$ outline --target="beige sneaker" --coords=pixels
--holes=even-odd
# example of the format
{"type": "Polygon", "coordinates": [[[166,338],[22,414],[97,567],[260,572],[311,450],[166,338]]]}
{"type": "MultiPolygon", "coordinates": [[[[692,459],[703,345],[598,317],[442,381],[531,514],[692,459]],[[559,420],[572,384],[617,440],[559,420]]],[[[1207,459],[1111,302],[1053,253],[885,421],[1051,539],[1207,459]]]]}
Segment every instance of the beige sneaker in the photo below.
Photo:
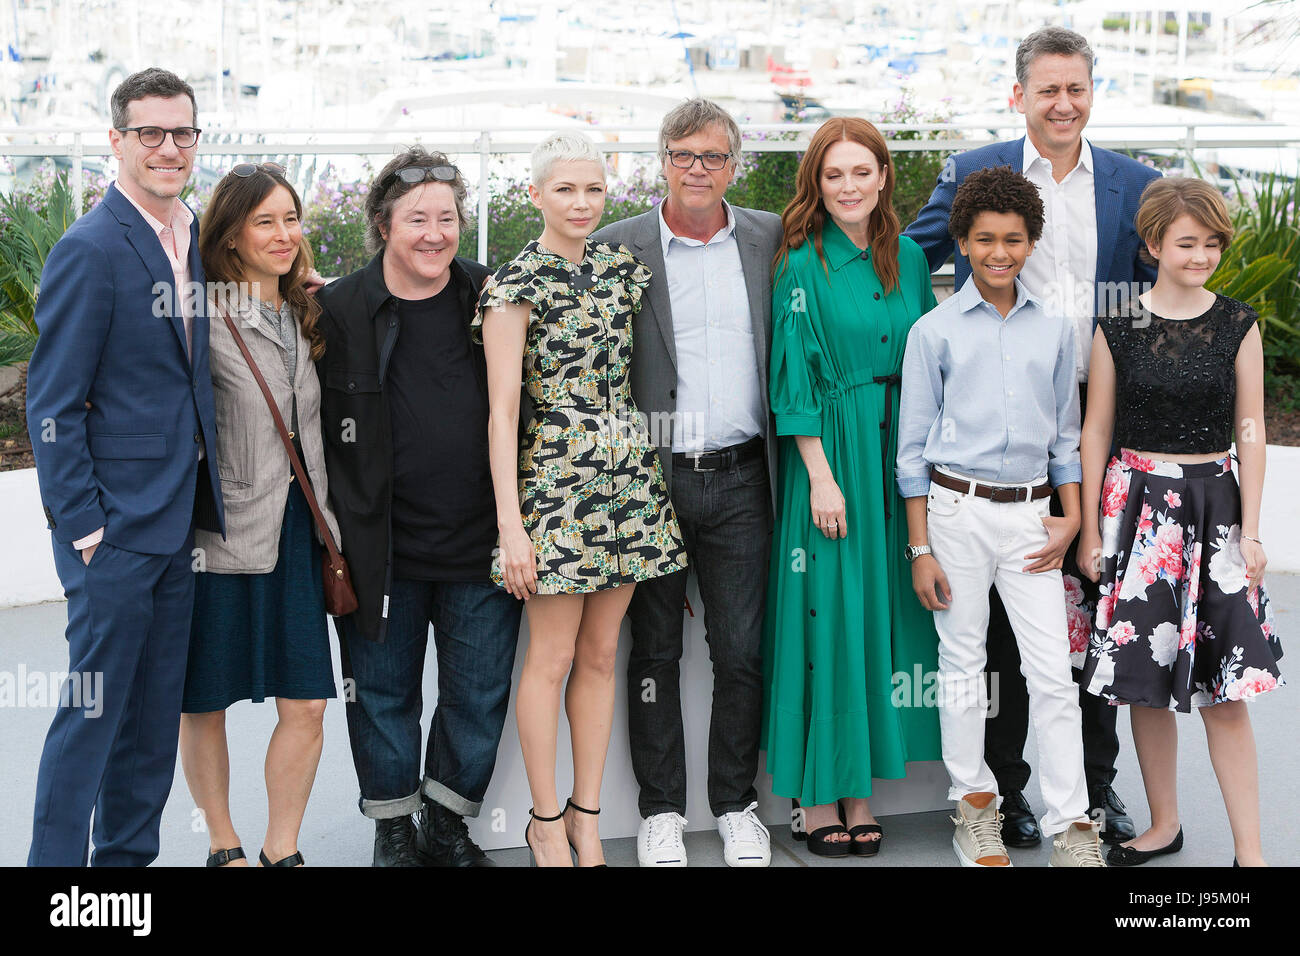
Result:
{"type": "Polygon", "coordinates": [[[1050,867],[1106,867],[1100,852],[1100,822],[1094,821],[1082,827],[1078,824],[1072,824],[1065,830],[1055,836],[1053,840],[1053,847],[1049,862],[1050,867]]]}
{"type": "Polygon", "coordinates": [[[991,793],[971,793],[958,801],[958,816],[949,818],[956,824],[953,847],[963,867],[1012,867],[1001,837],[1001,825],[1002,815],[998,812],[996,795],[991,793]],[[986,800],[986,804],[982,807],[975,805],[986,800]]]}

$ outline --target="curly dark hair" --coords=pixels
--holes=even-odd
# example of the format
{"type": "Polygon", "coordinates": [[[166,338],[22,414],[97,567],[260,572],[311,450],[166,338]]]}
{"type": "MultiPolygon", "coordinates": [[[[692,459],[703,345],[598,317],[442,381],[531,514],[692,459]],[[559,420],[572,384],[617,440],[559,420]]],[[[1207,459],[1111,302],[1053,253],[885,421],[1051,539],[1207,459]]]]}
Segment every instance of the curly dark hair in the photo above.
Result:
{"type": "Polygon", "coordinates": [[[1015,213],[1021,215],[1025,223],[1030,243],[1040,240],[1044,223],[1044,207],[1036,187],[1021,174],[1014,171],[1008,165],[976,171],[968,175],[956,191],[949,218],[949,233],[955,239],[965,239],[975,219],[980,212],[1015,213]]]}

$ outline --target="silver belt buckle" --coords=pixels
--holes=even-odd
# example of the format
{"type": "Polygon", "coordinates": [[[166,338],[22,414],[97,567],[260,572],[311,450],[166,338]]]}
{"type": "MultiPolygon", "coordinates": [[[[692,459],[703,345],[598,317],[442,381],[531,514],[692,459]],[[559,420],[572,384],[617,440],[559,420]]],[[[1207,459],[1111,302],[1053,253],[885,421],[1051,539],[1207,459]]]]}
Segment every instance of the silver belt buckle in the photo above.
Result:
{"type": "Polygon", "coordinates": [[[711,472],[717,469],[709,468],[700,468],[699,463],[700,459],[710,452],[699,452],[695,453],[688,453],[688,457],[692,460],[692,470],[696,472],[703,473],[711,472]]]}

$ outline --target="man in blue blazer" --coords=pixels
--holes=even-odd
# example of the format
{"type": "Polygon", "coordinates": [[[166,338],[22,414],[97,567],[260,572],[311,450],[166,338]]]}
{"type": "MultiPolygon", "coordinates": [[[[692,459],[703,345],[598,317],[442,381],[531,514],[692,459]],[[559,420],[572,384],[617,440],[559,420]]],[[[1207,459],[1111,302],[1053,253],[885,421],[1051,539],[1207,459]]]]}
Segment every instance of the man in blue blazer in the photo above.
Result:
{"type": "Polygon", "coordinates": [[[194,588],[191,556],[194,523],[224,531],[213,448],[216,438],[197,221],[179,197],[192,169],[198,134],[193,89],[173,73],[153,68],[128,77],[113,93],[111,141],[120,174],[99,205],[72,225],[48,256],[35,315],[40,336],[29,366],[27,412],[44,510],[52,536],[56,568],[68,598],[69,679],[49,730],[40,763],[29,865],[82,866],[87,862],[92,812],[95,866],[147,865],[158,856],[160,818],[173,778],[194,588]],[[79,691],[93,680],[100,691],[94,712],[79,691]]]}
{"type": "MultiPolygon", "coordinates": [[[[1046,210],[1044,231],[1019,278],[1048,308],[1063,311],[1075,322],[1076,362],[1082,408],[1096,316],[1110,303],[1124,300],[1154,282],[1156,272],[1137,257],[1140,241],[1133,224],[1143,188],[1160,173],[1125,156],[1092,145],[1082,136],[1091,110],[1093,52],[1082,35],[1057,27],[1047,27],[1027,36],[1017,48],[1014,99],[1018,110],[1026,115],[1026,137],[961,153],[948,161],[927,204],[905,233],[924,249],[933,272],[955,253],[955,287],[960,288],[970,276],[969,261],[955,247],[947,227],[954,194],[966,176],[976,170],[1007,165],[1037,185],[1046,210]]],[[[985,758],[998,783],[1004,816],[1003,837],[1007,847],[1037,846],[1042,837],[1023,792],[1030,775],[1022,754],[1028,726],[1028,699],[1014,635],[996,590],[991,593],[987,671],[997,676],[998,710],[986,723],[985,758]]],[[[1118,749],[1114,706],[1080,690],[1085,760],[1091,816],[1103,823],[1102,838],[1112,844],[1134,838],[1134,827],[1112,786],[1118,749]]],[[[1072,664],[1082,667],[1096,587],[1080,574],[1072,551],[1065,562],[1066,594],[1076,605],[1070,617],[1072,664]]]]}

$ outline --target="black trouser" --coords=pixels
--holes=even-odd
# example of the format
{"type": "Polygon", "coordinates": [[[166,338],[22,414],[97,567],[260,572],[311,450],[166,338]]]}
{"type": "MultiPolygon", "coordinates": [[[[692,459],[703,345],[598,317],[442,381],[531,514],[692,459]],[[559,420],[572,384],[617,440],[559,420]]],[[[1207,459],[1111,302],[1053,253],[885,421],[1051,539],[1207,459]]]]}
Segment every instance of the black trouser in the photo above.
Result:
{"type": "MultiPolygon", "coordinates": [[[[772,529],[771,503],[765,455],[759,455],[723,470],[702,473],[675,466],[671,494],[690,562],[698,578],[713,676],[713,695],[708,750],[708,798],[713,816],[743,810],[757,798],[754,782],[757,773],[762,701],[761,637],[772,529]]],[[[628,666],[629,738],[633,768],[640,788],[638,805],[642,818],[672,810],[685,816],[687,795],[685,750],[679,684],[687,574],[685,570],[637,584],[629,609],[632,643],[628,666]]]]}
{"type": "MultiPolygon", "coordinates": [[[[986,720],[985,741],[985,758],[997,781],[1000,793],[1025,789],[1031,770],[1022,757],[1028,730],[1028,697],[1015,638],[999,595],[994,587],[990,592],[990,616],[987,634],[987,673],[998,675],[996,715],[986,720]]],[[[1090,795],[1114,779],[1119,746],[1116,728],[1117,709],[1101,697],[1090,694],[1080,686],[1085,774],[1090,795]]],[[[1078,541],[1077,537],[1065,557],[1062,574],[1075,576],[1081,583],[1090,618],[1098,597],[1098,586],[1079,572],[1075,551],[1078,541]]],[[[1058,516],[1063,514],[1058,494],[1051,499],[1051,513],[1058,516]]],[[[1086,396],[1086,385],[1080,387],[1081,417],[1086,396]]],[[[1076,683],[1081,676],[1081,671],[1074,670],[1076,683]]]]}

